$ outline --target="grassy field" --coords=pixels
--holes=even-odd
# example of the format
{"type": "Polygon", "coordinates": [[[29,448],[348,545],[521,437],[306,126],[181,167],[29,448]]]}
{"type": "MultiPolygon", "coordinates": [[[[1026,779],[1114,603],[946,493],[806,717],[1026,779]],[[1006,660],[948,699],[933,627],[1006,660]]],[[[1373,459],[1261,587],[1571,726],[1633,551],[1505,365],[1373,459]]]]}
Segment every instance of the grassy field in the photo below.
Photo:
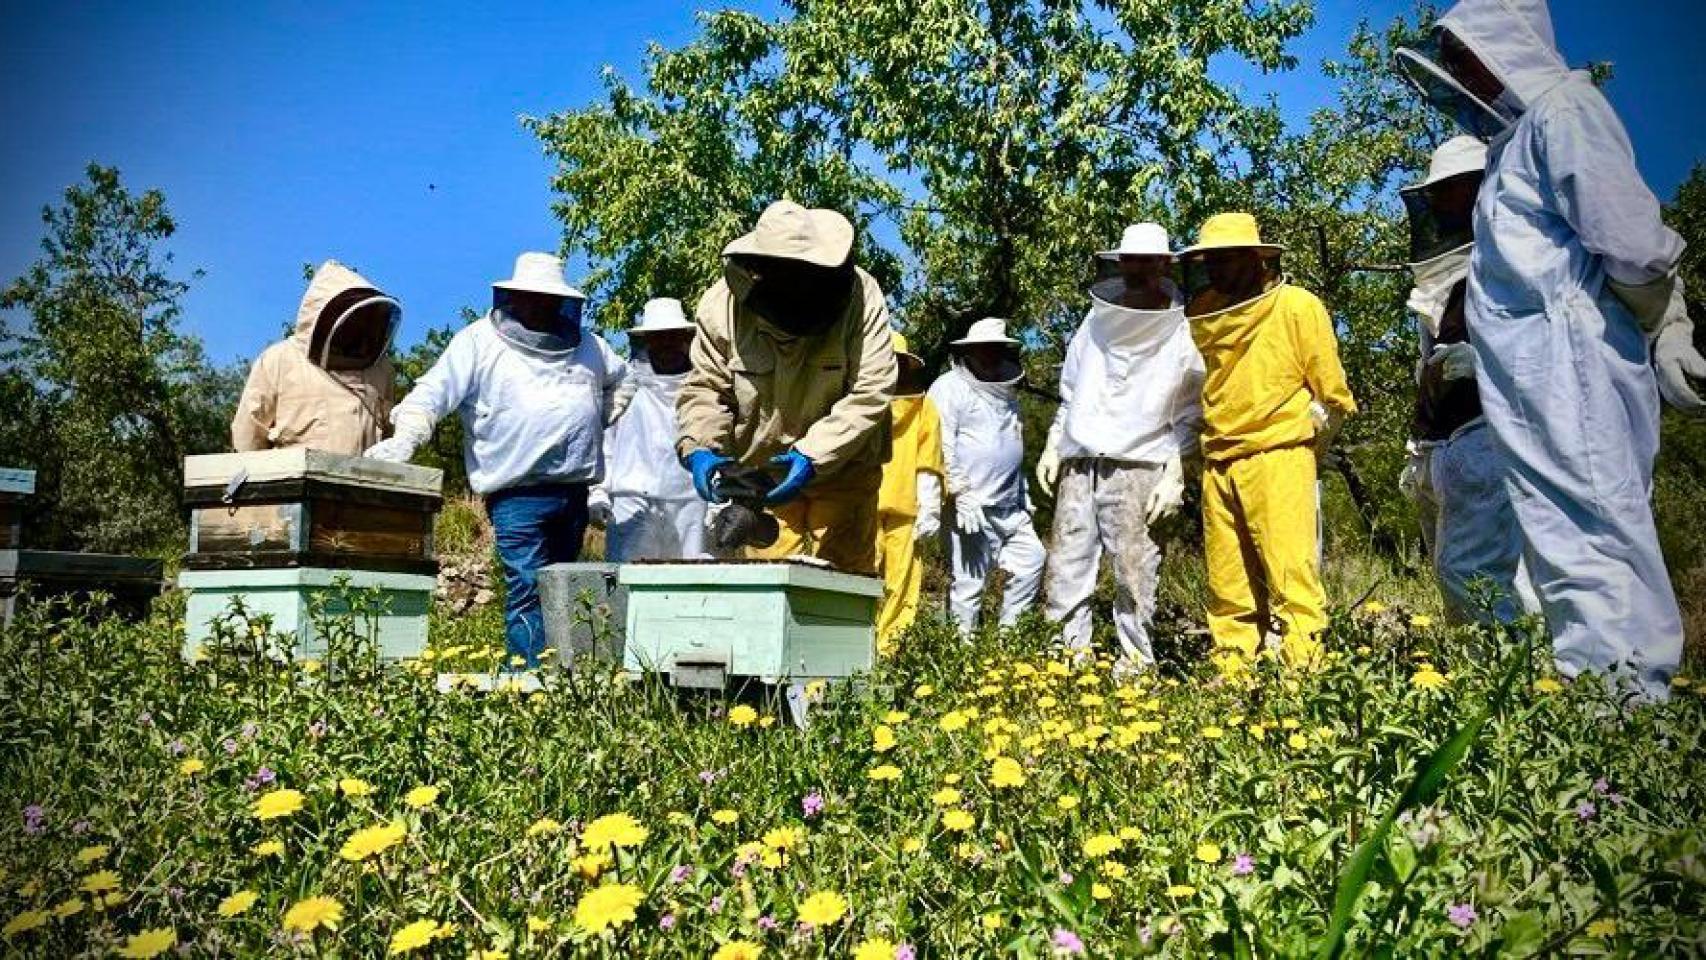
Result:
{"type": "MultiPolygon", "coordinates": [[[[935,623],[922,625],[871,676],[826,690],[805,733],[750,705],[688,700],[604,666],[550,675],[541,694],[434,693],[433,671],[489,668],[502,657],[496,608],[437,623],[431,660],[383,670],[365,656],[359,621],[344,621],[335,651],[322,662],[271,662],[241,655],[266,638],[240,619],[203,663],[184,664],[176,612],[165,602],[151,623],[90,625],[31,613],[0,640],[0,919],[6,951],[35,956],[152,955],[173,946],[192,955],[703,956],[1300,956],[1341,947],[1346,955],[1685,955],[1703,952],[1706,701],[1684,680],[1669,705],[1627,712],[1596,683],[1560,684],[1524,635],[1446,629],[1429,621],[1425,591],[1348,562],[1335,564],[1337,596],[1377,595],[1335,623],[1327,668],[1295,676],[1268,665],[1251,685],[1222,683],[1196,664],[1200,637],[1167,635],[1164,670],[1130,683],[1052,656],[1046,626],[1034,622],[966,644],[935,623]]],[[[1189,563],[1176,564],[1166,591],[1179,605],[1195,590],[1189,563]]]]}

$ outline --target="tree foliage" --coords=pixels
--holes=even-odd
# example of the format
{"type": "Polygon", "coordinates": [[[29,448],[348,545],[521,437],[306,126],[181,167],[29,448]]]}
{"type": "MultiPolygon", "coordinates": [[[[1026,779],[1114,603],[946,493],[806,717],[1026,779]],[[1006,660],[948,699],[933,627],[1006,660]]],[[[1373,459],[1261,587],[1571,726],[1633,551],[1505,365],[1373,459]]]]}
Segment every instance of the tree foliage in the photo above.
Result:
{"type": "Polygon", "coordinates": [[[1135,218],[1156,217],[1181,230],[1209,210],[1250,197],[1249,179],[1271,166],[1284,130],[1274,105],[1250,103],[1209,75],[1210,60],[1233,58],[1267,71],[1291,66],[1285,45],[1312,21],[1307,0],[1123,0],[1091,3],[1021,0],[854,0],[832,4],[794,0],[776,20],[730,11],[702,15],[703,35],[679,50],[649,49],[642,90],[606,70],[603,102],[529,122],[560,165],[554,181],[568,245],[592,259],[592,289],[621,318],[654,294],[692,297],[715,277],[721,247],[751,224],[765,204],[781,196],[849,212],[861,228],[861,258],[886,286],[911,332],[929,353],[981,315],[1008,316],[1058,342],[1080,309],[1088,254],[1135,218]]]}
{"type": "Polygon", "coordinates": [[[179,331],[181,301],[190,284],[172,274],[172,257],[162,247],[176,229],[160,191],[131,192],[114,168],[90,165],[86,182],[68,188],[59,204],[43,209],[42,256],[0,293],[0,308],[22,315],[26,322],[16,331],[0,323],[0,463],[38,469],[38,509],[31,511],[29,541],[36,545],[129,551],[157,550],[181,539],[178,503],[181,458],[187,453],[224,449],[227,420],[240,384],[236,371],[213,368],[198,340],[179,331]]]}

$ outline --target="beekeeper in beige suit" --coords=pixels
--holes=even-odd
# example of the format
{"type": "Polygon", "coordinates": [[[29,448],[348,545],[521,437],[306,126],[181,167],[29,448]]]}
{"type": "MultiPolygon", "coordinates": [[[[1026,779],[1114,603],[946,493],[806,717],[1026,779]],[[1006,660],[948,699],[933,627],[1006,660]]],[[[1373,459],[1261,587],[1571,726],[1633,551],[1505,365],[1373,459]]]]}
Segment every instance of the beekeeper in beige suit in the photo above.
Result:
{"type": "Polygon", "coordinates": [[[678,395],[678,453],[702,499],[720,503],[716,471],[727,463],[770,470],[775,482],[765,500],[779,521],[781,536],[770,548],[747,548],[747,557],[765,559],[808,553],[847,571],[874,573],[878,491],[889,442],[889,406],[897,373],[884,295],[875,279],[853,263],[854,227],[842,214],[782,200],[767,207],[752,232],[733,241],[724,249],[724,276],[703,295],[698,306],[690,372],[678,395]]]}
{"type": "Polygon", "coordinates": [[[237,452],[299,446],[356,456],[383,438],[393,402],[394,374],[388,351],[401,314],[399,303],[349,268],[330,259],[316,270],[301,301],[293,335],[265,350],[253,365],[231,425],[231,443],[237,452]]]}

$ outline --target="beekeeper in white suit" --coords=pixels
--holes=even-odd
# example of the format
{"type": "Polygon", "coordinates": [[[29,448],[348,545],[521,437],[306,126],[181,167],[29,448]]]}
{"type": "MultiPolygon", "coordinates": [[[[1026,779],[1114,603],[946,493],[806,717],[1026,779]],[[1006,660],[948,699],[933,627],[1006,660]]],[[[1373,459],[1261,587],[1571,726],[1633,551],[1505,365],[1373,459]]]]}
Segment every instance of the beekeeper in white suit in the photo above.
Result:
{"type": "Polygon", "coordinates": [[[988,318],[973,323],[965,337],[949,343],[955,364],[932,385],[927,395],[939,412],[948,491],[954,502],[954,529],[950,538],[952,578],[949,590],[949,612],[963,634],[975,630],[984,589],[989,573],[998,566],[1009,575],[1000,612],[1000,625],[1010,625],[1035,602],[1047,557],[1031,521],[1029,498],[1022,473],[1023,442],[1017,392],[1022,373],[1018,340],[1007,336],[1004,319],[988,318]]]}
{"type": "Polygon", "coordinates": [[[1060,373],[1060,405],[1037,466],[1037,477],[1045,493],[1058,486],[1048,573],[1046,617],[1062,624],[1062,640],[1072,650],[1087,651],[1091,640],[1091,600],[1103,551],[1111,555],[1116,588],[1113,617],[1120,649],[1119,669],[1143,669],[1154,662],[1147,625],[1153,612],[1162,552],[1149,529],[1183,504],[1184,458],[1197,454],[1204,366],[1185,320],[1181,295],[1167,275],[1173,259],[1165,229],[1152,222],[1127,227],[1118,248],[1096,254],[1103,264],[1118,273],[1092,284],[1090,311],[1070,341],[1060,373]]]}
{"type": "Polygon", "coordinates": [[[1510,456],[1509,488],[1561,672],[1625,671],[1652,700],[1665,698],[1684,642],[1679,609],[1659,547],[1650,501],[1661,397],[1691,413],[1706,409],[1689,377],[1706,377],[1706,361],[1695,351],[1677,270],[1684,242],[1661,222],[1659,204],[1636,170],[1632,146],[1614,110],[1585,73],[1570,71],[1555,45],[1550,15],[1542,0],[1463,0],[1439,19],[1430,50],[1398,50],[1396,63],[1428,99],[1490,145],[1486,176],[1477,198],[1466,302],[1483,411],[1510,456]]]}
{"type": "Polygon", "coordinates": [[[605,478],[588,494],[591,519],[606,526],[606,559],[612,562],[709,558],[705,545],[707,503],[694,491],[692,476],[675,458],[677,396],[691,366],[689,350],[696,330],[678,299],[660,298],[646,302],[640,320],[628,330],[631,358],[616,421],[605,431],[605,478]]]}
{"type": "Polygon", "coordinates": [[[1469,256],[1473,246],[1472,213],[1488,155],[1484,142],[1464,134],[1446,141],[1433,153],[1425,180],[1401,191],[1411,228],[1411,271],[1414,283],[1406,305],[1416,322],[1420,351],[1409,460],[1400,484],[1417,504],[1424,523],[1424,540],[1438,580],[1447,616],[1452,622],[1506,622],[1539,609],[1521,562],[1522,540],[1506,484],[1508,457],[1485,419],[1477,388],[1474,353],[1464,307],[1469,256]]]}

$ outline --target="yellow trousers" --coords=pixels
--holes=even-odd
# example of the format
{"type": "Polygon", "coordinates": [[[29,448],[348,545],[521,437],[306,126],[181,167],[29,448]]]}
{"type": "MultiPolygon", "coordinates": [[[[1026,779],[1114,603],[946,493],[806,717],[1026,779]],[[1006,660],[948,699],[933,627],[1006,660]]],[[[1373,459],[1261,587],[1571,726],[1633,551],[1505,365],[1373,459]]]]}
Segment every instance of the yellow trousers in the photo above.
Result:
{"type": "Polygon", "coordinates": [[[1216,659],[1229,673],[1249,664],[1257,656],[1271,610],[1283,624],[1281,656],[1288,665],[1306,665],[1314,661],[1320,648],[1318,634],[1327,626],[1326,601],[1319,571],[1317,536],[1317,464],[1315,451],[1307,444],[1260,452],[1226,462],[1207,464],[1203,478],[1203,519],[1209,591],[1208,622],[1217,650],[1216,659]]]}
{"type": "Polygon", "coordinates": [[[913,623],[917,616],[923,576],[923,568],[917,554],[914,531],[915,517],[884,513],[880,517],[877,544],[877,559],[879,570],[884,580],[884,597],[875,622],[879,653],[886,655],[893,650],[893,638],[913,623]]]}
{"type": "Polygon", "coordinates": [[[841,490],[828,494],[807,493],[789,503],[772,509],[780,528],[780,534],[775,544],[767,548],[747,547],[744,552],[747,559],[777,560],[796,554],[805,554],[826,561],[841,571],[869,575],[876,573],[877,513],[875,476],[867,490],[841,490]]]}

